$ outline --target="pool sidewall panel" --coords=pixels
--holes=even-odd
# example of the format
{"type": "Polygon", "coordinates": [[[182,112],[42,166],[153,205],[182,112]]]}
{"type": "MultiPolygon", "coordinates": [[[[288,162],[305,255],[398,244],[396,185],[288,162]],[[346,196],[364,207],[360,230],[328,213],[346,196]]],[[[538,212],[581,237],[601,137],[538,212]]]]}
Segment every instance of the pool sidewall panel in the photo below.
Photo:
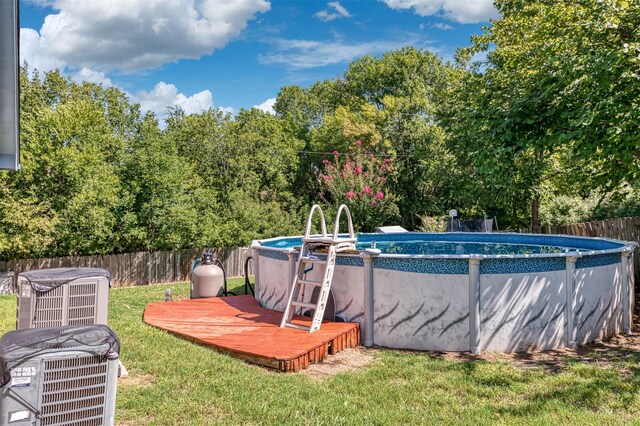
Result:
{"type": "MultiPolygon", "coordinates": [[[[336,265],[334,269],[333,278],[331,289],[334,296],[336,306],[335,314],[347,322],[358,322],[362,325],[364,318],[364,267],[352,266],[336,265]]],[[[322,281],[324,272],[324,267],[318,267],[307,273],[306,278],[313,281],[322,281]]],[[[311,289],[305,289],[304,302],[310,302],[312,293],[311,289]]]]}
{"type": "Polygon", "coordinates": [[[394,348],[404,348],[420,350],[455,351],[466,351],[469,347],[469,302],[468,291],[469,279],[468,275],[439,274],[425,274],[383,269],[374,269],[374,341],[376,345],[394,348]]]}
{"type": "Polygon", "coordinates": [[[620,332],[622,325],[622,279],[621,263],[597,267],[576,269],[574,276],[575,312],[575,327],[577,331],[576,338],[577,343],[581,345],[598,340],[605,340],[620,332]]]}
{"type": "Polygon", "coordinates": [[[289,261],[260,256],[259,258],[260,282],[256,298],[262,307],[270,309],[283,311],[286,305],[289,286],[290,268],[289,261]]]}
{"type": "Polygon", "coordinates": [[[566,324],[566,271],[552,271],[548,272],[509,274],[490,274],[480,275],[481,339],[481,350],[495,352],[515,352],[556,348],[564,345],[566,324]]]}

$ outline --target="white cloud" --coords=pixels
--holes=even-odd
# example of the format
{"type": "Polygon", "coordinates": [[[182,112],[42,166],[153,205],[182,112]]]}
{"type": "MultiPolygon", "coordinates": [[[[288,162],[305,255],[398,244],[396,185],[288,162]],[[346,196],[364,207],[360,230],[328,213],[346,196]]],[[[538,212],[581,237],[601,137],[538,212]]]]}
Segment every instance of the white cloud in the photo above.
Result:
{"type": "Polygon", "coordinates": [[[249,21],[259,13],[265,13],[271,8],[268,0],[153,0],[42,0],[59,13],[47,15],[40,30],[21,29],[21,52],[30,65],[42,71],[66,67],[73,69],[88,68],[103,72],[118,70],[129,72],[153,68],[185,58],[195,59],[219,49],[231,40],[238,37],[249,21]]]}
{"type": "Polygon", "coordinates": [[[20,48],[21,62],[26,59],[31,70],[37,69],[40,71],[48,71],[60,68],[61,70],[66,65],[64,61],[54,56],[45,54],[39,54],[35,53],[44,50],[42,46],[40,37],[37,31],[27,28],[20,28],[20,48]]]}
{"type": "Polygon", "coordinates": [[[327,2],[328,9],[322,10],[313,15],[316,18],[326,22],[334,20],[340,18],[347,18],[351,16],[347,9],[339,3],[339,0],[334,2],[327,2]]]}
{"type": "Polygon", "coordinates": [[[408,46],[413,46],[419,48],[427,45],[424,41],[414,38],[402,40],[374,40],[367,42],[349,44],[341,40],[327,41],[276,39],[271,41],[274,47],[274,52],[258,56],[259,62],[263,64],[275,64],[284,65],[293,69],[303,69],[319,67],[349,62],[357,58],[368,54],[375,55],[408,46]]]}
{"type": "Polygon", "coordinates": [[[100,84],[104,87],[109,87],[113,86],[112,80],[105,76],[103,72],[96,71],[85,67],[84,67],[79,71],[71,76],[76,82],[80,82],[85,81],[93,83],[100,84]]]}
{"type": "Polygon", "coordinates": [[[438,29],[445,30],[453,30],[454,28],[453,26],[443,23],[439,22],[434,24],[433,23],[433,27],[438,29]]]}
{"type": "Polygon", "coordinates": [[[498,13],[493,4],[493,0],[383,0],[390,8],[399,10],[413,9],[415,13],[421,16],[443,15],[446,18],[463,24],[470,23],[476,23],[498,18],[498,13]]]}
{"type": "Polygon", "coordinates": [[[233,107],[229,107],[217,106],[216,108],[225,113],[227,113],[233,115],[235,114],[235,110],[233,107]]]}
{"type": "Polygon", "coordinates": [[[176,85],[159,82],[152,91],[148,92],[142,90],[131,96],[133,101],[139,103],[142,111],[150,111],[155,113],[158,118],[163,119],[168,115],[168,108],[178,106],[182,108],[186,114],[199,113],[213,107],[213,100],[212,93],[208,90],[202,91],[191,96],[187,96],[178,92],[176,85]]]}
{"type": "Polygon", "coordinates": [[[276,98],[269,98],[262,103],[258,105],[254,105],[253,108],[256,108],[263,111],[271,114],[275,114],[275,110],[273,108],[275,104],[276,100],[276,98]]]}

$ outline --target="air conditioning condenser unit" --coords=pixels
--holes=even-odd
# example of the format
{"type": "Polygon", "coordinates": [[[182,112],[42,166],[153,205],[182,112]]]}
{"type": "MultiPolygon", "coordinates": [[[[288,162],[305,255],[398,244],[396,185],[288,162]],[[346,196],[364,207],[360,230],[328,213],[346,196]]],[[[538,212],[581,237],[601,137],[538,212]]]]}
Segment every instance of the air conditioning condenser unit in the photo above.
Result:
{"type": "Polygon", "coordinates": [[[49,269],[33,270],[19,274],[17,286],[18,297],[17,302],[16,329],[52,327],[74,325],[107,324],[110,274],[107,270],[100,268],[55,268],[49,269]]]}
{"type": "Polygon", "coordinates": [[[75,425],[88,426],[113,425],[114,421],[120,343],[117,337],[106,325],[89,325],[17,330],[6,333],[0,340],[0,425],[75,425]]]}

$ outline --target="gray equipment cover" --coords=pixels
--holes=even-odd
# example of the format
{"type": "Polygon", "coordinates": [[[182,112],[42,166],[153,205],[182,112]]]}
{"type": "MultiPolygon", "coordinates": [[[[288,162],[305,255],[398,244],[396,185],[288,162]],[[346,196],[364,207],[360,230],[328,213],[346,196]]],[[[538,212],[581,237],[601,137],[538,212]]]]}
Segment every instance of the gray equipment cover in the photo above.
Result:
{"type": "Polygon", "coordinates": [[[22,273],[18,275],[28,280],[33,290],[41,292],[47,292],[77,279],[101,276],[106,277],[109,282],[109,286],[111,286],[111,278],[108,270],[100,268],[54,268],[50,269],[33,270],[22,273]]]}
{"type": "Polygon", "coordinates": [[[46,328],[36,328],[11,331],[0,337],[0,388],[11,380],[9,365],[15,366],[15,364],[52,350],[57,351],[66,348],[70,351],[83,351],[94,355],[105,356],[110,359],[119,359],[120,347],[119,339],[107,325],[99,324],[97,325],[69,326],[46,328]]]}

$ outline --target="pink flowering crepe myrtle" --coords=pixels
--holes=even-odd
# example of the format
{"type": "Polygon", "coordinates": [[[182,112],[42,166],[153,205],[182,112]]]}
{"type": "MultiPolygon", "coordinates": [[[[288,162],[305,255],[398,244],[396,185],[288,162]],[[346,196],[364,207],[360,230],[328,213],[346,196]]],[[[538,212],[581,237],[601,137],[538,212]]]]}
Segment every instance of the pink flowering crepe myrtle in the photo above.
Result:
{"type": "Polygon", "coordinates": [[[357,228],[361,231],[370,231],[383,224],[386,218],[396,215],[397,209],[393,197],[389,195],[386,185],[388,175],[392,172],[391,162],[389,158],[377,156],[367,150],[359,139],[354,143],[352,151],[346,154],[341,154],[336,150],[332,150],[333,158],[322,160],[322,171],[319,177],[326,196],[336,205],[345,203],[349,206],[357,228]]]}

